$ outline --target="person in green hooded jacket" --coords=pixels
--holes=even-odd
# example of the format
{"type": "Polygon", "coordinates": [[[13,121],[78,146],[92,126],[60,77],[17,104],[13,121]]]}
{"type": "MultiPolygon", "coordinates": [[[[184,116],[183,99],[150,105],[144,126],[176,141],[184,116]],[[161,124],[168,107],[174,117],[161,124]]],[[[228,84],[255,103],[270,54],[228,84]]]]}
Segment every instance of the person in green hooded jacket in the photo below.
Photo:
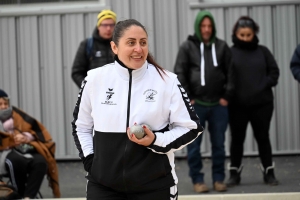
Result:
{"type": "MultiPolygon", "coordinates": [[[[225,134],[228,123],[228,111],[227,106],[233,94],[233,87],[232,60],[231,52],[226,42],[216,37],[216,28],[213,16],[209,11],[200,11],[196,17],[194,25],[194,35],[190,35],[180,46],[174,68],[174,72],[178,75],[179,80],[189,96],[202,125],[204,126],[206,121],[208,122],[208,130],[210,134],[212,157],[212,170],[213,188],[217,191],[222,192],[227,190],[225,183],[224,185],[225,173],[225,148],[224,144],[225,140],[225,134]]],[[[188,145],[188,156],[189,174],[192,180],[195,192],[200,193],[210,191],[204,181],[204,175],[201,171],[203,165],[200,151],[202,138],[201,134],[195,141],[188,145]]]]}

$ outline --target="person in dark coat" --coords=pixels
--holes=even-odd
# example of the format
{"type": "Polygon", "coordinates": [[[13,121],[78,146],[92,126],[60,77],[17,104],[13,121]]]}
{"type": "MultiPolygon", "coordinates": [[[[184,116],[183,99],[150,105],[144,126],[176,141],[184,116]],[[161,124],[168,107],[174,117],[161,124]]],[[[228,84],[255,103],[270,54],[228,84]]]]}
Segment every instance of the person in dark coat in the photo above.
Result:
{"type": "Polygon", "coordinates": [[[230,155],[230,161],[229,165],[230,177],[226,186],[234,186],[239,184],[241,179],[240,175],[243,167],[242,163],[243,151],[243,146],[246,135],[247,124],[250,122],[253,130],[254,136],[257,142],[264,182],[270,185],[277,185],[279,181],[275,178],[274,171],[275,165],[272,160],[272,151],[269,136],[269,132],[270,124],[274,108],[274,100],[272,88],[277,85],[279,74],[279,69],[273,56],[267,47],[258,44],[259,42],[257,35],[259,28],[252,18],[245,16],[241,16],[234,25],[232,39],[234,45],[231,48],[233,59],[233,67],[235,90],[233,98],[229,106],[229,121],[231,134],[230,155]]]}
{"type": "MultiPolygon", "coordinates": [[[[194,28],[195,34],[188,36],[187,40],[183,42],[179,49],[174,67],[174,71],[178,76],[179,80],[186,91],[197,114],[200,119],[202,125],[204,126],[206,121],[208,122],[208,128],[212,149],[212,170],[213,188],[217,191],[222,192],[227,190],[226,186],[223,182],[225,178],[225,134],[228,124],[228,111],[227,106],[233,91],[233,87],[231,69],[232,65],[230,49],[226,42],[216,37],[216,29],[214,19],[211,13],[206,11],[200,11],[196,17],[194,24],[194,28]]],[[[209,190],[204,180],[204,175],[201,171],[203,166],[200,150],[202,139],[201,134],[194,142],[188,145],[188,156],[189,174],[192,180],[194,191],[198,193],[208,192],[209,190]]]]}
{"type": "Polygon", "coordinates": [[[295,50],[290,62],[290,65],[291,71],[295,79],[300,83],[300,44],[298,44],[297,48],[295,50]]]}
{"type": "Polygon", "coordinates": [[[103,66],[106,64],[114,62],[114,59],[110,44],[112,36],[116,22],[116,15],[113,11],[109,10],[103,10],[98,14],[96,26],[94,30],[91,38],[86,39],[81,42],[77,51],[75,58],[73,62],[72,71],[71,75],[73,80],[78,87],[80,87],[82,82],[86,76],[88,71],[95,68],[103,66]]]}

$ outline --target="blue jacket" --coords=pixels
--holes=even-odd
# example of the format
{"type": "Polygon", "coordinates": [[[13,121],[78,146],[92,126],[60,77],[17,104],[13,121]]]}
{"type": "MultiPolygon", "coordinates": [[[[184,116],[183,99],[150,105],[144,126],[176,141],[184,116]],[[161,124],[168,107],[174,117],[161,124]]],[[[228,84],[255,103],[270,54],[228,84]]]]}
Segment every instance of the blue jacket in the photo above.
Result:
{"type": "Polygon", "coordinates": [[[300,83],[300,44],[298,44],[297,48],[295,50],[290,63],[290,67],[293,75],[296,80],[300,83]]]}

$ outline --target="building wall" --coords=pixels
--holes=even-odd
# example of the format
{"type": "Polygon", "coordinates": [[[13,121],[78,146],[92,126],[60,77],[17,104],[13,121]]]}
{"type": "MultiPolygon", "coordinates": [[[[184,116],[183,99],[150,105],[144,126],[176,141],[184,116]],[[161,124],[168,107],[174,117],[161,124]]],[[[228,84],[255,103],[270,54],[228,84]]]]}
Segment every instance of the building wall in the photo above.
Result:
{"type": "MultiPolygon", "coordinates": [[[[274,155],[300,153],[300,105],[300,91],[299,84],[293,79],[289,67],[289,61],[296,46],[300,41],[300,1],[264,1],[249,3],[245,2],[235,3],[208,3],[195,0],[111,0],[92,3],[62,4],[44,7],[40,5],[33,7],[9,7],[1,6],[0,11],[0,86],[10,94],[13,104],[21,108],[42,122],[51,133],[57,145],[56,154],[57,159],[71,159],[78,158],[78,152],[74,144],[71,129],[72,113],[77,97],[78,89],[71,79],[71,67],[76,51],[81,40],[90,36],[95,25],[98,12],[104,8],[110,8],[116,12],[119,20],[130,18],[136,18],[146,26],[149,36],[150,51],[164,68],[172,71],[179,45],[187,38],[188,34],[193,34],[193,27],[194,19],[199,10],[207,9],[211,11],[216,20],[217,32],[218,37],[227,41],[231,45],[231,32],[234,22],[242,15],[249,15],[260,25],[259,42],[268,47],[274,55],[280,69],[279,83],[274,90],[275,98],[275,109],[271,126],[270,135],[274,155]]],[[[250,125],[245,143],[245,155],[257,155],[257,148],[250,125]]],[[[209,132],[205,131],[202,148],[203,155],[210,156],[209,132]]],[[[230,138],[228,129],[226,144],[227,156],[230,138]]],[[[176,153],[178,157],[187,155],[184,149],[176,153]]]]}

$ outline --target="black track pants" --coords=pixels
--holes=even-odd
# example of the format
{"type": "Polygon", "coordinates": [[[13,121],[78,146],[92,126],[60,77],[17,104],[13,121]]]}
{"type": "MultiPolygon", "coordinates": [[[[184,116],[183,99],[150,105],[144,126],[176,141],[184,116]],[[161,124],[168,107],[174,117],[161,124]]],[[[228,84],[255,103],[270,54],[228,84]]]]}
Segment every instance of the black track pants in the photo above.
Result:
{"type": "Polygon", "coordinates": [[[95,182],[88,181],[87,184],[87,200],[100,200],[98,199],[105,200],[177,200],[178,198],[177,185],[171,187],[166,189],[141,193],[128,194],[126,193],[118,192],[102,185],[94,183],[95,182]]]}
{"type": "Polygon", "coordinates": [[[269,137],[269,132],[270,124],[274,107],[272,102],[264,105],[247,107],[233,105],[229,107],[229,118],[231,133],[231,141],[230,152],[231,166],[240,167],[243,155],[243,148],[244,142],[246,135],[246,131],[248,123],[250,122],[253,129],[254,136],[257,142],[259,154],[262,164],[266,168],[272,165],[272,154],[271,145],[269,137]]]}
{"type": "Polygon", "coordinates": [[[39,190],[47,170],[47,165],[46,161],[43,156],[37,153],[32,153],[33,158],[26,158],[21,155],[13,150],[8,155],[6,159],[6,167],[9,173],[11,179],[12,185],[16,188],[18,192],[22,197],[26,197],[35,198],[39,190]]]}

